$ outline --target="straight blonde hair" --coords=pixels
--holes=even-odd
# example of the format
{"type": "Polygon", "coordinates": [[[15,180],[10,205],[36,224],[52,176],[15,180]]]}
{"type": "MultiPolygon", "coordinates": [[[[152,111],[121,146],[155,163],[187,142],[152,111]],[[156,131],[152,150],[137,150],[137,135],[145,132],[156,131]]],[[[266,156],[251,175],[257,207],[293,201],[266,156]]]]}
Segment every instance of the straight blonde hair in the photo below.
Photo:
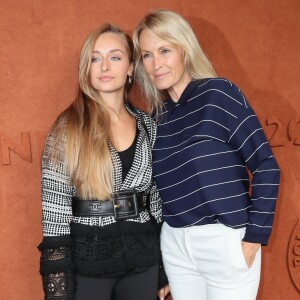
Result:
{"type": "MultiPolygon", "coordinates": [[[[109,147],[110,120],[109,115],[109,108],[107,107],[97,91],[93,88],[90,79],[90,69],[94,47],[99,36],[105,33],[115,33],[122,37],[128,52],[129,64],[133,63],[133,45],[131,39],[115,25],[109,24],[105,24],[89,34],[84,43],[80,55],[78,75],[79,77],[79,86],[77,96],[73,102],[57,119],[52,127],[50,133],[53,137],[53,146],[49,157],[58,162],[63,154],[65,166],[70,175],[70,181],[74,185],[79,196],[84,199],[99,199],[101,200],[110,199],[113,188],[112,175],[112,162],[109,147]]],[[[125,93],[124,98],[127,98],[127,93],[132,84],[127,79],[125,87],[125,93]]]]}
{"type": "Polygon", "coordinates": [[[159,91],[155,86],[143,67],[143,64],[139,40],[141,32],[146,29],[152,32],[159,37],[181,48],[184,55],[184,62],[185,68],[189,76],[194,80],[206,78],[212,78],[217,76],[211,64],[204,53],[189,23],[180,15],[172,11],[160,9],[159,10],[155,10],[146,15],[138,24],[133,34],[133,38],[135,63],[135,77],[149,103],[150,109],[153,113],[154,109],[159,112],[163,109],[163,101],[166,96],[166,91],[159,91]]]}

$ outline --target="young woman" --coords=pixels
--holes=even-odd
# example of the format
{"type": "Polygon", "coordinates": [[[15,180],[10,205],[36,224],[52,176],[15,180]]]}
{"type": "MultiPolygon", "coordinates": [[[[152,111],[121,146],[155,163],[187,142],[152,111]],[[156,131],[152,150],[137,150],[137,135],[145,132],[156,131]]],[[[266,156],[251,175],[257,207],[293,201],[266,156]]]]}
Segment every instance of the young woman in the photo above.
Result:
{"type": "Polygon", "coordinates": [[[132,83],[133,65],[133,46],[131,40],[116,26],[106,24],[96,29],[87,37],[81,52],[79,66],[79,91],[73,103],[58,117],[48,135],[42,159],[42,208],[43,240],[39,247],[42,252],[41,259],[41,271],[45,295],[45,299],[108,300],[125,300],[156,299],[160,256],[158,226],[161,222],[161,201],[152,180],[152,165],[151,150],[156,134],[156,127],[148,115],[124,103],[127,99],[127,93],[132,83]]]}
{"type": "Polygon", "coordinates": [[[163,201],[163,217],[164,221],[161,234],[161,247],[165,269],[168,277],[173,300],[197,299],[218,300],[252,300],[256,298],[260,278],[261,246],[267,244],[271,231],[279,181],[279,169],[256,116],[243,94],[233,83],[225,79],[217,77],[211,65],[202,50],[191,28],[185,19],[176,13],[164,10],[157,10],[149,14],[138,24],[133,37],[136,53],[136,76],[152,108],[156,113],[158,123],[157,136],[153,151],[153,176],[163,201]],[[248,170],[252,173],[251,194],[249,192],[250,182],[248,170]]]}

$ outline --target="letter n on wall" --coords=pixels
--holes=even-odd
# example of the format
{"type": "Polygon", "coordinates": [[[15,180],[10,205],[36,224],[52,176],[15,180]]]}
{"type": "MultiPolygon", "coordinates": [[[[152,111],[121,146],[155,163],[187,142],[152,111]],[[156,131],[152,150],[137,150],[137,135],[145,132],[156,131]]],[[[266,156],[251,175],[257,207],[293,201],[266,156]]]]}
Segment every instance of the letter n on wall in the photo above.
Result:
{"type": "Polygon", "coordinates": [[[11,163],[10,151],[13,151],[25,160],[30,163],[32,162],[31,144],[30,137],[30,133],[28,132],[22,132],[21,135],[21,144],[19,144],[12,140],[12,139],[1,133],[0,137],[1,147],[1,152],[2,164],[6,165],[10,165],[11,163]]]}

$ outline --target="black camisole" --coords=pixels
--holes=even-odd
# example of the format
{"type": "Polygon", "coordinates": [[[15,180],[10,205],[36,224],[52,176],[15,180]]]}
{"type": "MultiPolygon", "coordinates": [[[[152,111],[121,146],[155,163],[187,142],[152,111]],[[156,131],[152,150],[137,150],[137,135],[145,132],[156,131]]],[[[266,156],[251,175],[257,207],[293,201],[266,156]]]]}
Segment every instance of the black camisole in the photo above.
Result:
{"type": "Polygon", "coordinates": [[[119,156],[121,160],[122,166],[122,179],[124,182],[124,180],[132,165],[134,157],[137,140],[138,135],[139,131],[137,127],[136,129],[136,134],[133,142],[128,148],[123,151],[118,151],[119,156]]]}

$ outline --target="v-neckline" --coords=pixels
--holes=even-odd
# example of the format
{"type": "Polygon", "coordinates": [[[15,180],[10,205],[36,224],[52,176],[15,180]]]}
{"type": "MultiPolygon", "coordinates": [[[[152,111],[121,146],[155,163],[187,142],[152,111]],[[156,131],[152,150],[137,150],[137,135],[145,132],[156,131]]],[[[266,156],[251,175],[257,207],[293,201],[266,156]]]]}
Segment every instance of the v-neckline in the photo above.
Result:
{"type": "Polygon", "coordinates": [[[110,140],[109,141],[109,146],[114,155],[112,156],[116,165],[114,172],[116,172],[115,176],[113,176],[115,180],[114,187],[117,190],[121,190],[125,187],[124,186],[128,188],[129,184],[130,183],[127,184],[128,179],[131,175],[133,171],[137,168],[139,163],[136,158],[138,153],[137,153],[140,148],[141,144],[143,140],[146,135],[142,128],[143,127],[139,116],[138,113],[134,112],[128,105],[124,105],[129,113],[135,117],[137,126],[136,132],[137,136],[136,140],[136,144],[134,152],[133,160],[132,164],[125,177],[123,181],[122,178],[122,166],[121,159],[117,151],[110,140]]]}

